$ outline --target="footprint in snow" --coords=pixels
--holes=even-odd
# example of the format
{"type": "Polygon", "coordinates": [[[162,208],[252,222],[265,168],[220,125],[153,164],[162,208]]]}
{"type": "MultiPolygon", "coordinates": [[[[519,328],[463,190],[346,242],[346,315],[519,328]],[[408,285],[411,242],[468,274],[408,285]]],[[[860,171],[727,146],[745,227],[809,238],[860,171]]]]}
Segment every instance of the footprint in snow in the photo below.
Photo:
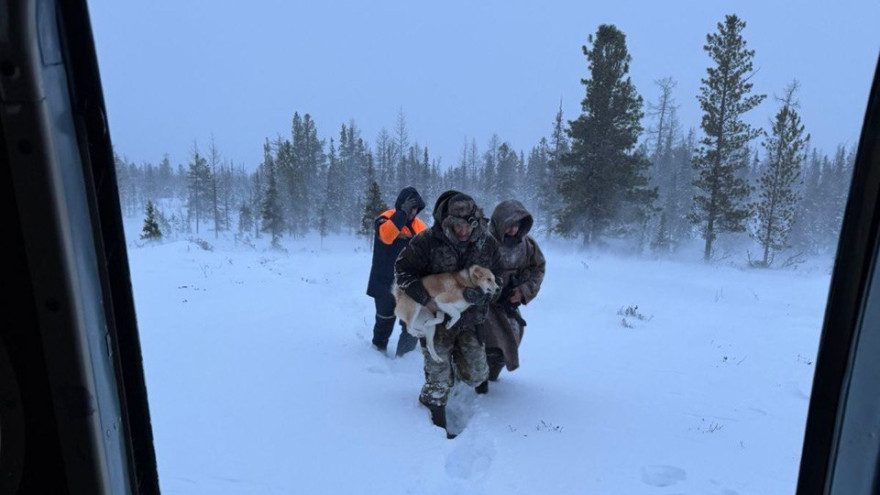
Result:
{"type": "Polygon", "coordinates": [[[456,438],[456,447],[446,456],[445,471],[450,477],[463,480],[476,481],[484,479],[489,472],[496,452],[493,443],[487,439],[469,436],[456,438]]]}
{"type": "Polygon", "coordinates": [[[670,486],[686,479],[686,472],[679,468],[673,466],[659,465],[652,465],[650,466],[645,466],[641,468],[641,476],[642,482],[651,486],[660,487],[670,486]]]}
{"type": "Polygon", "coordinates": [[[369,373],[376,374],[389,374],[390,372],[388,366],[377,365],[373,365],[366,368],[369,373]]]}

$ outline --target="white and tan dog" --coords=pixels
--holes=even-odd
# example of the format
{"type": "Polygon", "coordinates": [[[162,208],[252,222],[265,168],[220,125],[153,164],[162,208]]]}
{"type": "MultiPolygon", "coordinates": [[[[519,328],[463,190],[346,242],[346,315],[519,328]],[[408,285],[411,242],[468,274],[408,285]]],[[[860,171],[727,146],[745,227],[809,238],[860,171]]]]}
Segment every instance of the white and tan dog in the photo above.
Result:
{"type": "Polygon", "coordinates": [[[430,296],[434,299],[439,311],[433,314],[410,297],[395,284],[391,289],[396,300],[395,315],[405,323],[408,333],[418,338],[425,337],[429,353],[436,362],[442,361],[434,347],[435,326],[443,322],[445,313],[450,315],[450,320],[447,324],[447,328],[451,328],[459,320],[461,315],[471,304],[464,299],[463,292],[466,287],[480,288],[485,294],[493,294],[500,290],[493,273],[487,268],[477,265],[455,272],[434,274],[423,277],[422,282],[430,296]]]}

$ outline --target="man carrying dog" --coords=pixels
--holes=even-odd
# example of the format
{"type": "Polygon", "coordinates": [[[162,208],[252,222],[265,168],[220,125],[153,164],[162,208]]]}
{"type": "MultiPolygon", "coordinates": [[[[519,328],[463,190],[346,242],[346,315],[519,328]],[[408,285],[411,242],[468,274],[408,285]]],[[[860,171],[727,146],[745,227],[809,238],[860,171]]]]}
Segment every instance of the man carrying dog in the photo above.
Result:
{"type": "MultiPolygon", "coordinates": [[[[398,195],[394,208],[381,213],[374,222],[375,238],[373,244],[373,257],[367,292],[375,301],[376,311],[372,342],[376,349],[385,353],[395,322],[395,299],[390,291],[394,276],[394,264],[398,255],[415,235],[426,229],[426,225],[416,216],[425,207],[425,203],[415,188],[406,186],[398,195]]],[[[395,356],[399,357],[414,349],[417,339],[406,332],[401,322],[402,330],[398,340],[395,356]]]]}
{"type": "MultiPolygon", "coordinates": [[[[490,234],[498,241],[501,261],[500,271],[495,273],[503,279],[503,290],[497,300],[490,305],[487,321],[481,328],[481,336],[485,345],[489,370],[488,380],[495,381],[506,364],[508,371],[513,371],[519,367],[518,348],[522,340],[526,323],[520,314],[519,305],[526,305],[535,298],[539,291],[545,274],[545,259],[536,241],[528,235],[533,223],[533,217],[519,201],[507,200],[498,204],[492,214],[489,227],[490,234]]],[[[489,389],[487,380],[476,388],[484,394],[489,389]]]]}
{"type": "MultiPolygon", "coordinates": [[[[433,312],[439,310],[421,282],[421,278],[430,274],[454,272],[476,264],[489,268],[494,274],[499,268],[500,259],[497,241],[488,235],[482,221],[483,214],[471,197],[453,190],[440,194],[433,211],[434,223],[432,227],[417,235],[402,251],[395,264],[396,284],[414,300],[433,312]]],[[[427,353],[425,340],[421,343],[424,359],[425,381],[418,400],[430,410],[433,424],[446,430],[446,404],[456,376],[473,388],[485,381],[489,372],[484,348],[477,334],[477,327],[485,321],[491,296],[475,288],[466,288],[463,298],[473,304],[462,313],[458,322],[449,329],[445,324],[437,325],[434,337],[434,348],[441,359],[438,363],[427,353]]],[[[447,432],[449,438],[455,437],[447,432]]]]}

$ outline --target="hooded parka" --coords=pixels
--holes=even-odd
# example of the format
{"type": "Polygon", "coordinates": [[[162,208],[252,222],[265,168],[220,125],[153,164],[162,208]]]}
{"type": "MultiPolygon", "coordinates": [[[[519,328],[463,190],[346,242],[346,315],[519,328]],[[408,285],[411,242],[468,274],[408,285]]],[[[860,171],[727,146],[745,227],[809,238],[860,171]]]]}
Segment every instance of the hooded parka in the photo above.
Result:
{"type": "MultiPolygon", "coordinates": [[[[519,367],[518,348],[522,340],[526,323],[519,311],[519,304],[510,304],[509,299],[514,288],[519,288],[522,297],[521,304],[526,305],[534,299],[540,289],[545,273],[545,259],[535,240],[528,235],[533,223],[533,217],[519,201],[509,200],[499,203],[493,212],[489,226],[489,233],[499,242],[500,265],[498,274],[504,281],[504,289],[500,297],[490,305],[486,323],[481,328],[481,337],[490,355],[494,349],[499,349],[503,355],[503,363],[510,372],[519,367]],[[504,231],[513,225],[518,225],[518,230],[515,236],[507,236],[504,231]]],[[[490,370],[497,363],[489,362],[490,370]]],[[[496,375],[500,368],[493,370],[496,375]]]]}

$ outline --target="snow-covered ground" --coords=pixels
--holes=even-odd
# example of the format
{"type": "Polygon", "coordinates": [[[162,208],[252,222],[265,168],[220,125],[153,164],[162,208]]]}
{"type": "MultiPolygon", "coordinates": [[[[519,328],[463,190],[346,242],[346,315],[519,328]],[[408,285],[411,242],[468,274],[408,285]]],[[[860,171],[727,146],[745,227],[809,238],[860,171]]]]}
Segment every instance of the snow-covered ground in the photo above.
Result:
{"type": "Polygon", "coordinates": [[[203,234],[212,251],[185,239],[145,245],[136,240],[138,225],[128,231],[130,259],[162,492],[168,494],[623,494],[776,495],[794,493],[814,364],[829,282],[828,266],[793,270],[751,270],[723,264],[636,259],[581,251],[575,245],[541,242],[547,259],[547,275],[539,297],[522,312],[528,323],[517,372],[504,372],[485,397],[458,385],[449,400],[450,429],[462,431],[453,441],[431,424],[428,411],[416,401],[423,379],[421,354],[413,352],[398,360],[370,348],[374,308],[365,291],[371,255],[366,241],[345,236],[284,240],[285,251],[267,250],[265,238],[249,246],[203,234]]]}

